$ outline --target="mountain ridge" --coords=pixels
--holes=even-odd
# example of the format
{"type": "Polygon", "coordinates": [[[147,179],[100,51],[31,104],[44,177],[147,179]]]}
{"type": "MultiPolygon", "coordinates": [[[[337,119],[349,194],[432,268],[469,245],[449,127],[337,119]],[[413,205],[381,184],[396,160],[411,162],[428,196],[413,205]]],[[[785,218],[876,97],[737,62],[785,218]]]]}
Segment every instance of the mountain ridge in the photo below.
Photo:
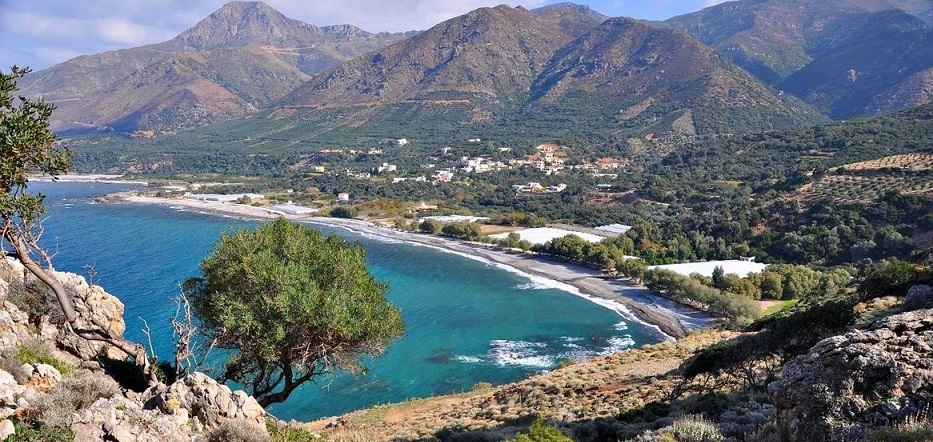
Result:
{"type": "Polygon", "coordinates": [[[407,37],[410,33],[386,33],[372,34],[350,25],[339,25],[319,27],[288,18],[263,2],[233,2],[227,4],[176,37],[165,42],[93,55],[81,56],[44,70],[32,73],[21,80],[21,91],[32,96],[41,96],[58,106],[53,122],[53,129],[60,133],[78,133],[102,129],[124,131],[143,129],[170,130],[186,129],[248,115],[276,100],[315,74],[361,54],[407,37]],[[161,93],[151,84],[164,77],[159,69],[167,63],[192,63],[192,57],[199,60],[197,68],[173,78],[179,81],[164,83],[161,93]],[[218,87],[233,95],[222,106],[192,97],[217,96],[218,87]],[[113,102],[136,103],[136,107],[123,107],[123,111],[116,111],[113,102]],[[188,88],[185,98],[173,103],[179,88],[188,88]],[[139,91],[131,85],[140,82],[150,85],[145,91],[139,91]],[[149,113],[152,109],[160,109],[161,118],[149,113]],[[107,95],[120,92],[118,97],[107,95]]]}

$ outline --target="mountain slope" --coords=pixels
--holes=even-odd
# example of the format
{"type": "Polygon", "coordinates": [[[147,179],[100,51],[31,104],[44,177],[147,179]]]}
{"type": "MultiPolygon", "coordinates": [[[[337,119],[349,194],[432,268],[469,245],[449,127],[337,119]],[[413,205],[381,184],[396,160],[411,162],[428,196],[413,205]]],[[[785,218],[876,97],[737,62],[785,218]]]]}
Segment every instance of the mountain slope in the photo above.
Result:
{"type": "Polygon", "coordinates": [[[906,49],[932,44],[928,36],[922,34],[933,22],[933,2],[926,0],[832,0],[816,2],[804,0],[742,0],[724,3],[694,13],[672,18],[665,24],[681,29],[712,47],[766,83],[787,87],[825,112],[839,118],[876,113],[878,108],[868,109],[860,102],[853,102],[851,97],[861,94],[870,94],[869,100],[887,101],[890,97],[877,97],[872,94],[898,90],[900,82],[930,67],[932,62],[927,56],[917,63],[905,63],[910,56],[906,49]],[[825,70],[825,65],[849,65],[842,74],[823,72],[821,74],[845,78],[845,72],[851,69],[861,70],[864,78],[872,78],[871,86],[864,81],[856,87],[836,87],[830,92],[822,81],[827,77],[803,73],[795,79],[788,78],[812,64],[812,71],[825,70]],[[894,67],[898,75],[886,75],[885,70],[894,67]],[[825,94],[811,94],[816,89],[825,90],[825,94]]]}
{"type": "Polygon", "coordinates": [[[757,80],[684,33],[627,19],[610,19],[598,26],[593,25],[598,18],[591,10],[563,4],[533,11],[507,7],[483,8],[438,25],[417,36],[314,77],[280,102],[281,108],[306,111],[305,121],[342,121],[353,127],[380,125],[384,121],[408,121],[412,124],[434,124],[440,113],[446,125],[453,123],[461,127],[486,123],[523,127],[537,126],[555,131],[581,124],[577,129],[607,132],[629,131],[640,137],[651,132],[680,132],[687,135],[759,130],[818,121],[822,118],[803,102],[778,98],[757,80]],[[322,117],[329,113],[341,118],[322,117]],[[572,33],[587,29],[582,35],[572,33]]]}
{"type": "Polygon", "coordinates": [[[288,18],[262,2],[232,2],[224,6],[191,28],[168,42],[76,58],[25,77],[21,83],[23,93],[33,96],[41,95],[58,106],[53,127],[58,131],[108,127],[124,130],[186,128],[245,115],[276,100],[318,72],[330,68],[356,56],[404,38],[408,34],[371,34],[349,25],[317,27],[288,18]],[[212,104],[191,98],[216,96],[218,87],[234,97],[220,107],[230,112],[219,112],[212,104]],[[181,75],[163,75],[164,65],[187,65],[191,71],[181,75]],[[154,118],[148,113],[157,108],[163,117],[154,118]],[[173,92],[185,88],[191,93],[181,96],[173,92]],[[148,85],[143,91],[130,85],[141,83],[148,85]],[[191,81],[190,75],[199,76],[199,81],[191,81]],[[174,104],[169,97],[175,97],[180,100],[174,104]],[[113,103],[134,103],[117,106],[113,103]],[[182,126],[171,122],[186,122],[182,126]]]}
{"type": "Polygon", "coordinates": [[[528,91],[531,84],[555,51],[572,39],[562,28],[546,18],[521,8],[499,7],[482,8],[440,24],[421,34],[372,54],[354,60],[329,72],[315,77],[283,100],[282,105],[293,106],[322,107],[368,105],[407,100],[481,99],[490,101],[503,100],[528,91]]]}
{"type": "MultiPolygon", "coordinates": [[[[587,96],[592,104],[602,105],[609,112],[616,112],[620,121],[627,124],[647,115],[654,121],[670,118],[678,120],[674,129],[688,135],[767,129],[814,121],[819,116],[804,104],[779,98],[758,81],[717,54],[710,48],[681,32],[645,24],[632,19],[610,19],[594,30],[585,34],[556,53],[545,70],[532,87],[536,104],[542,106],[587,96]]],[[[655,126],[650,130],[669,131],[671,127],[655,126]]]]}

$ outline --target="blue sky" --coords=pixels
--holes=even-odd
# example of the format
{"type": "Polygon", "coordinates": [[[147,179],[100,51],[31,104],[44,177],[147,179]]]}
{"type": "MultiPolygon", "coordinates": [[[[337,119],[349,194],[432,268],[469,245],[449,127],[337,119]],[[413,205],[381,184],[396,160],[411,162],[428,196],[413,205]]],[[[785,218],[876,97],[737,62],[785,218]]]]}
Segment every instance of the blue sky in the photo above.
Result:
{"type": "MultiPolygon", "coordinates": [[[[224,4],[226,0],[80,0],[0,0],[0,69],[6,72],[13,63],[39,70],[78,56],[166,41],[193,25],[224,4]]],[[[483,6],[492,6],[503,3],[533,8],[557,2],[553,0],[514,0],[510,2],[481,0],[265,0],[268,4],[290,17],[316,25],[351,24],[371,32],[388,31],[423,30],[445,20],[483,6]]],[[[626,16],[644,19],[659,20],[711,6],[724,0],[582,0],[574,2],[587,5],[608,16],[626,16]]]]}

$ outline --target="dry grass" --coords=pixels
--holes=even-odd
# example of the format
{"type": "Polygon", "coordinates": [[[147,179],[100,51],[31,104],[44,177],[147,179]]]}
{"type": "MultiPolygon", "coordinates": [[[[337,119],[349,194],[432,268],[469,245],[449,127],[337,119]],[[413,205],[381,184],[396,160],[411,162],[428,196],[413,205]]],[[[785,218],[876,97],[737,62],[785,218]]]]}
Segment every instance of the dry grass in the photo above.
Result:
{"type": "Polygon", "coordinates": [[[309,430],[323,433],[330,437],[341,432],[364,433],[375,440],[427,438],[445,429],[513,434],[515,429],[508,427],[516,422],[527,424],[537,416],[547,420],[569,423],[616,416],[621,413],[639,409],[648,403],[662,400],[682,379],[674,373],[679,365],[698,350],[735,335],[730,332],[702,331],[675,342],[666,342],[576,363],[523,381],[486,391],[478,391],[381,406],[348,414],[338,419],[314,422],[306,425],[309,430]]]}

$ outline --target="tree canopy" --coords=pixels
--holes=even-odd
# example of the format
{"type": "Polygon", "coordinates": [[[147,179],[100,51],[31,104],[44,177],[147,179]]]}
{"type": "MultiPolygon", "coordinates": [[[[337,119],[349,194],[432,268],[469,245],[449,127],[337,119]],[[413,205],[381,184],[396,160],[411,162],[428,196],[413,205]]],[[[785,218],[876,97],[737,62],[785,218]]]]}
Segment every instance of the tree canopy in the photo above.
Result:
{"type": "Polygon", "coordinates": [[[336,235],[326,236],[317,229],[280,219],[252,230],[242,229],[223,235],[213,251],[201,264],[202,276],[188,279],[183,286],[202,325],[202,332],[219,347],[233,351],[223,371],[223,379],[235,381],[247,387],[262,406],[284,401],[298,386],[318,376],[340,369],[352,372],[364,370],[360,359],[365,356],[378,356],[396,338],[403,334],[404,326],[399,310],[386,300],[387,286],[368,273],[364,250],[360,244],[348,242],[336,235]]]}

